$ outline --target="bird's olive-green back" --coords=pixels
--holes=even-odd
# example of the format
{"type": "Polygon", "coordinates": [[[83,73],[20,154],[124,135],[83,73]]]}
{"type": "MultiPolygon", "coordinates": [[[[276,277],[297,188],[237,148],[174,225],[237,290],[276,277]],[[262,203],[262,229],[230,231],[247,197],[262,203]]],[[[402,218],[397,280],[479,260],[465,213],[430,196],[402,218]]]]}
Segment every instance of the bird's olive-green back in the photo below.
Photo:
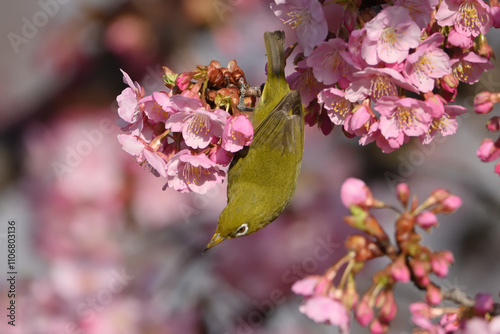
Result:
{"type": "Polygon", "coordinates": [[[228,172],[228,202],[220,217],[216,233],[223,238],[231,238],[241,235],[236,233],[241,224],[248,224],[248,229],[244,235],[252,233],[264,227],[278,217],[290,201],[294,194],[301,165],[304,140],[304,120],[300,95],[297,91],[290,91],[284,75],[285,60],[283,47],[284,41],[284,32],[266,32],[264,36],[268,61],[268,75],[260,101],[251,119],[255,131],[253,143],[247,148],[236,155],[228,172]]]}

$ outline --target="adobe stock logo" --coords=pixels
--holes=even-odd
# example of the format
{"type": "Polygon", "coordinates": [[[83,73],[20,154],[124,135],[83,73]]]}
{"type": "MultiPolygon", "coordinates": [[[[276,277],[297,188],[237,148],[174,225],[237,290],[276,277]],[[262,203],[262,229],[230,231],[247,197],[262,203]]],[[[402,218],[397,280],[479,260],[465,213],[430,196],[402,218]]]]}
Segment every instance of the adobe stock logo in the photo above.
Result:
{"type": "Polygon", "coordinates": [[[22,25],[20,31],[21,35],[14,32],[8,32],[7,37],[16,55],[20,50],[20,46],[26,44],[31,40],[37,36],[39,29],[47,25],[50,19],[59,13],[60,6],[67,3],[71,0],[39,0],[38,3],[41,9],[42,10],[37,11],[29,18],[24,15],[21,19],[22,25]]]}

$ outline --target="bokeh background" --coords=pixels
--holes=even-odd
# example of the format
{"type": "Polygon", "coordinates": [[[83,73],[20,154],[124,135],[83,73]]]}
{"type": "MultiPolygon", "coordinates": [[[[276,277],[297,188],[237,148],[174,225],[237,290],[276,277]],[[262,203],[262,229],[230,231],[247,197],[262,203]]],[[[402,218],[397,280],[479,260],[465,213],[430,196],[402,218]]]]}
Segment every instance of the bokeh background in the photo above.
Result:
{"type": "MultiPolygon", "coordinates": [[[[265,52],[262,37],[265,30],[286,29],[269,8],[269,0],[197,0],[95,1],[44,0],[29,2],[5,2],[0,13],[0,80],[0,311],[0,333],[45,334],[81,333],[85,334],[186,333],[214,334],[279,333],[337,333],[335,328],[314,323],[298,312],[301,299],[289,291],[295,280],[311,274],[319,274],[344,254],[343,240],[352,231],[341,219],[348,211],[340,205],[339,188],[347,176],[365,179],[378,198],[394,203],[393,188],[398,181],[408,182],[414,194],[423,199],[436,187],[446,188],[463,198],[463,207],[454,215],[440,217],[440,228],[424,238],[424,243],[436,250],[451,249],[457,258],[448,278],[438,281],[446,287],[459,287],[472,296],[479,292],[499,293],[500,179],[493,172],[493,164],[482,164],[474,154],[482,139],[489,135],[484,127],[487,117],[470,112],[460,118],[459,134],[422,146],[416,142],[391,154],[382,154],[374,144],[360,148],[356,141],[346,139],[338,127],[326,138],[317,128],[307,128],[304,159],[297,192],[290,206],[277,221],[255,235],[226,242],[201,256],[201,252],[215,230],[218,215],[226,202],[224,185],[204,196],[161,190],[164,182],[137,165],[116,141],[116,96],[125,88],[119,68],[124,69],[149,92],[162,89],[161,65],[182,73],[216,58],[223,64],[235,58],[252,84],[264,83],[265,52]],[[8,287],[7,282],[7,221],[16,221],[17,250],[16,327],[7,326],[8,287]]],[[[396,289],[399,314],[390,333],[410,333],[412,327],[407,305],[425,297],[411,286],[400,286],[396,289]]],[[[499,71],[489,71],[476,86],[461,88],[462,104],[471,110],[474,93],[484,90],[500,90],[499,71]]],[[[376,260],[359,279],[360,292],[370,284],[370,274],[386,264],[376,260]]],[[[389,232],[395,216],[388,212],[380,216],[389,232]]],[[[488,36],[491,46],[500,45],[495,30],[488,36]]],[[[288,45],[294,42],[293,33],[287,30],[288,45]]],[[[368,332],[355,326],[352,333],[368,332]]]]}

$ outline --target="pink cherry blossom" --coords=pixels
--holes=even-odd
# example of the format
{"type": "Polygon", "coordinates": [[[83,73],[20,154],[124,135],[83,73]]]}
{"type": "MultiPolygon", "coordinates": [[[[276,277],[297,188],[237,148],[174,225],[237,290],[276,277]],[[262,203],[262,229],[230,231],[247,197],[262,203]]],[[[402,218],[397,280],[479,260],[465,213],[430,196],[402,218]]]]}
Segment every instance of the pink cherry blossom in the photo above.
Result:
{"type": "Polygon", "coordinates": [[[431,4],[431,0],[397,0],[394,2],[394,6],[401,6],[409,10],[409,14],[411,18],[421,29],[425,28],[430,21],[431,16],[431,12],[433,11],[437,4],[431,4]]]}
{"type": "Polygon", "coordinates": [[[361,53],[363,57],[369,65],[375,65],[381,61],[388,63],[401,63],[408,55],[409,49],[417,47],[420,41],[421,30],[415,22],[411,19],[408,9],[400,6],[389,6],[384,9],[365,25],[366,35],[362,45],[361,53]]]}
{"type": "Polygon", "coordinates": [[[416,51],[408,56],[404,71],[405,76],[409,82],[422,92],[429,92],[434,89],[435,79],[443,77],[443,76],[451,73],[450,58],[440,47],[444,40],[444,36],[439,33],[435,33],[426,39],[417,47],[416,51]]]}
{"type": "Polygon", "coordinates": [[[472,35],[468,36],[462,34],[455,29],[456,28],[451,28],[448,34],[448,38],[447,40],[451,45],[456,46],[463,49],[467,49],[473,46],[474,38],[472,35]]]}
{"type": "Polygon", "coordinates": [[[455,334],[500,334],[500,315],[495,317],[491,318],[489,322],[483,318],[475,317],[466,321],[462,328],[458,329],[455,334]]]}
{"type": "Polygon", "coordinates": [[[297,281],[292,285],[291,289],[294,293],[306,296],[311,296],[314,294],[316,286],[322,277],[323,276],[306,276],[306,277],[302,279],[297,281]]]}
{"type": "Polygon", "coordinates": [[[442,334],[446,334],[446,333],[441,324],[436,324],[432,323],[431,318],[432,318],[438,315],[430,306],[425,303],[418,302],[410,304],[410,310],[412,314],[412,321],[418,326],[422,329],[426,330],[425,333],[442,334]]]}
{"type": "Polygon", "coordinates": [[[131,155],[136,157],[139,163],[147,162],[151,168],[153,172],[156,171],[160,176],[167,177],[166,171],[167,167],[166,156],[152,147],[143,139],[135,135],[131,134],[118,134],[118,140],[122,145],[124,150],[131,155]]]}
{"type": "Polygon", "coordinates": [[[485,34],[488,32],[492,25],[492,19],[490,7],[481,0],[443,0],[440,5],[435,17],[439,25],[443,27],[448,26],[454,27],[458,33],[467,36],[472,36],[477,37],[480,33],[485,34]]]}
{"type": "Polygon", "coordinates": [[[204,154],[194,155],[188,150],[186,149],[179,152],[168,162],[167,173],[168,181],[166,185],[182,193],[189,192],[191,191],[200,194],[204,194],[211,189],[217,184],[221,183],[225,175],[224,171],[204,154]]]}
{"type": "Polygon", "coordinates": [[[304,55],[309,56],[315,47],[324,41],[327,36],[328,31],[328,27],[321,4],[316,0],[276,0],[270,5],[276,16],[289,25],[295,30],[299,45],[304,49],[304,55]]]}
{"type": "Polygon", "coordinates": [[[252,125],[248,119],[245,115],[240,115],[238,116],[234,116],[228,117],[225,123],[224,130],[222,136],[222,148],[229,152],[236,152],[240,150],[245,146],[249,146],[253,139],[254,131],[252,125]]]}
{"type": "Polygon", "coordinates": [[[347,46],[349,57],[345,57],[346,61],[351,63],[356,69],[360,70],[368,66],[366,62],[361,53],[362,45],[364,39],[366,35],[366,28],[361,29],[352,31],[349,37],[347,46]]]}
{"type": "Polygon", "coordinates": [[[226,151],[219,145],[215,145],[210,151],[209,156],[210,160],[217,164],[224,166],[226,166],[232,161],[234,154],[226,151]]]}
{"type": "Polygon", "coordinates": [[[123,90],[121,94],[117,96],[116,100],[118,104],[118,113],[121,118],[128,123],[134,124],[142,120],[142,112],[139,107],[139,101],[144,95],[144,90],[137,82],[133,82],[127,73],[120,69],[123,74],[123,82],[130,86],[123,90]]]}
{"type": "Polygon", "coordinates": [[[303,304],[299,307],[300,312],[306,315],[316,322],[330,324],[339,326],[342,333],[348,333],[350,326],[349,314],[341,302],[325,296],[316,296],[306,299],[303,304]]]}
{"type": "Polygon", "coordinates": [[[495,67],[487,58],[479,56],[473,52],[469,52],[461,55],[459,57],[450,59],[450,63],[454,76],[463,82],[470,84],[476,83],[479,79],[482,73],[491,69],[495,67]]]}
{"type": "Polygon", "coordinates": [[[355,108],[352,112],[348,114],[344,122],[344,130],[349,133],[358,136],[362,136],[367,134],[371,125],[372,124],[377,121],[374,113],[368,110],[370,107],[363,104],[355,108]]]}
{"type": "Polygon", "coordinates": [[[400,87],[410,91],[417,92],[417,90],[409,84],[401,74],[395,70],[390,68],[374,68],[368,67],[361,71],[354,73],[352,82],[346,90],[346,98],[352,102],[354,102],[365,99],[367,97],[371,97],[374,102],[384,96],[398,96],[398,87],[400,87]]]}
{"type": "Polygon", "coordinates": [[[301,96],[302,102],[306,107],[314,100],[319,92],[325,87],[323,83],[317,81],[313,73],[312,68],[308,67],[305,60],[301,60],[297,65],[296,71],[286,78],[289,84],[291,89],[299,91],[301,96]]]}
{"type": "Polygon", "coordinates": [[[441,136],[446,136],[450,135],[455,134],[458,127],[458,123],[456,117],[466,112],[468,110],[466,108],[458,105],[445,105],[443,115],[439,118],[433,118],[429,129],[426,133],[419,137],[419,140],[424,144],[429,144],[434,138],[437,133],[441,133],[441,136]]]}
{"type": "Polygon", "coordinates": [[[333,123],[337,125],[343,124],[346,117],[352,110],[353,104],[349,101],[344,98],[344,91],[334,88],[327,88],[318,93],[318,102],[323,104],[324,107],[327,111],[328,115],[333,123]]]}
{"type": "Polygon", "coordinates": [[[145,97],[139,102],[144,103],[144,112],[148,119],[156,123],[160,122],[164,122],[168,119],[169,115],[165,109],[167,105],[170,106],[171,104],[170,98],[163,92],[155,92],[151,95],[145,97]]]}
{"type": "Polygon", "coordinates": [[[499,158],[500,158],[500,142],[498,141],[494,142],[493,140],[489,138],[485,138],[480,145],[480,146],[477,151],[477,156],[484,162],[488,162],[493,161],[499,158]]]}
{"type": "Polygon", "coordinates": [[[367,133],[360,138],[359,143],[362,145],[366,145],[371,142],[375,141],[377,146],[380,148],[383,153],[390,153],[398,149],[404,143],[409,140],[410,137],[406,137],[402,131],[397,137],[392,138],[388,138],[384,137],[381,133],[380,126],[380,121],[372,123],[367,133]]]}
{"type": "Polygon", "coordinates": [[[346,86],[350,80],[350,75],[353,71],[353,67],[343,58],[348,56],[346,49],[347,45],[341,38],[334,38],[322,43],[315,49],[314,49],[306,60],[307,65],[312,68],[315,78],[320,82],[322,82],[326,85],[330,85],[340,81],[344,83],[342,86],[346,86]]]}
{"type": "Polygon", "coordinates": [[[202,149],[207,147],[214,138],[220,138],[222,135],[224,125],[226,118],[230,115],[222,111],[220,113],[210,112],[203,108],[199,109],[176,113],[172,115],[165,124],[165,128],[175,132],[182,132],[186,145],[195,149],[202,149]]]}
{"type": "Polygon", "coordinates": [[[380,130],[382,135],[386,138],[396,138],[402,133],[406,136],[419,136],[426,133],[431,123],[432,119],[429,108],[425,102],[411,98],[384,97],[379,100],[375,106],[375,109],[381,114],[380,121],[380,130]]]}

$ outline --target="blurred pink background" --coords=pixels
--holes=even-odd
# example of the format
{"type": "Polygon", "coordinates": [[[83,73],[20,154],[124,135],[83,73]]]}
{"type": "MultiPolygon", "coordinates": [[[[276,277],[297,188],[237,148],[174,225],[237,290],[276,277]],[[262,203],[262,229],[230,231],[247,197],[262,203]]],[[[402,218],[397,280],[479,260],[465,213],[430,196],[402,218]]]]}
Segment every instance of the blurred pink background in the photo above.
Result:
{"type": "MultiPolygon", "coordinates": [[[[161,65],[182,73],[216,58],[222,65],[235,58],[251,84],[264,83],[265,52],[262,38],[264,31],[287,28],[270,11],[268,0],[82,1],[43,0],[39,2],[3,4],[0,26],[6,38],[1,39],[0,88],[4,95],[0,102],[0,273],[7,277],[7,221],[16,220],[17,256],[16,327],[8,326],[5,315],[9,300],[6,278],[0,279],[0,333],[44,334],[81,333],[85,334],[180,333],[220,334],[245,333],[333,333],[337,329],[314,323],[297,311],[301,299],[290,292],[292,282],[307,275],[321,273],[345,252],[343,241],[352,230],[341,221],[347,210],[340,205],[339,190],[346,177],[362,177],[372,188],[376,197],[394,203],[393,190],[396,181],[408,182],[413,193],[424,199],[435,187],[444,187],[463,198],[464,204],[457,214],[440,218],[440,228],[423,240],[434,249],[451,249],[457,259],[448,278],[439,282],[448,287],[457,286],[473,297],[478,292],[497,293],[500,274],[498,263],[500,228],[500,180],[493,172],[494,165],[481,163],[474,154],[482,139],[489,135],[484,126],[488,118],[470,113],[463,116],[457,135],[422,146],[416,142],[392,154],[383,154],[373,145],[359,147],[355,141],[345,138],[339,128],[325,138],[317,128],[307,128],[304,159],[297,192],[289,208],[269,227],[249,237],[228,241],[201,256],[201,252],[215,230],[218,216],[225,203],[225,184],[205,196],[160,190],[165,183],[136,164],[116,141],[116,96],[125,88],[119,68],[123,69],[146,88],[146,94],[162,89],[161,65]]],[[[400,311],[391,333],[410,333],[412,325],[406,305],[425,296],[411,287],[401,286],[395,291],[400,311]]],[[[491,71],[475,86],[461,90],[462,104],[471,111],[473,95],[482,90],[500,90],[499,71],[491,71]]],[[[361,288],[370,284],[370,274],[378,268],[366,268],[365,282],[357,282],[361,288]]],[[[394,216],[385,213],[383,226],[392,231],[394,216]]],[[[488,36],[490,45],[500,45],[494,30],[488,36]]],[[[286,30],[288,45],[294,42],[293,32],[286,30]]],[[[355,326],[352,333],[368,332],[355,326]]]]}

